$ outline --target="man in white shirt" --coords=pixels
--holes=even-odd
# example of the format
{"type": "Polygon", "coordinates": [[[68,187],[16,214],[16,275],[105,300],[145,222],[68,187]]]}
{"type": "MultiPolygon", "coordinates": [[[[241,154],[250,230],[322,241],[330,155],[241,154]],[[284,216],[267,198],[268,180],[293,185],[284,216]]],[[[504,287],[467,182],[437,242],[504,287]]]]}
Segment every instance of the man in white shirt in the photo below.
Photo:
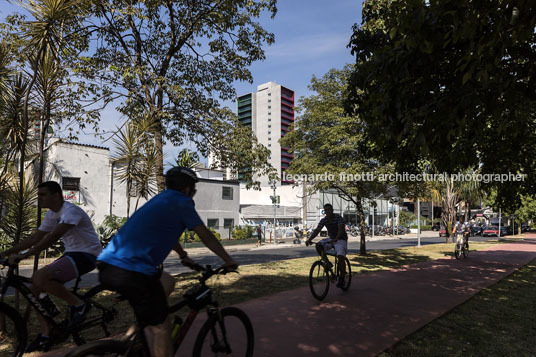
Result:
{"type": "MultiPolygon", "coordinates": [[[[54,262],[37,270],[33,275],[31,289],[35,296],[39,297],[42,292],[50,293],[66,301],[71,307],[71,320],[69,326],[73,327],[81,323],[92,306],[87,304],[69,291],[64,284],[94,269],[96,262],[96,257],[100,254],[102,247],[88,215],[79,207],[69,202],[64,201],[61,187],[57,182],[48,181],[38,185],[38,199],[42,208],[49,208],[39,228],[27,239],[0,254],[6,256],[28,249],[27,253],[11,255],[9,259],[11,263],[39,254],[42,250],[46,249],[62,237],[65,249],[64,254],[54,262]]],[[[50,328],[41,315],[37,314],[41,322],[42,332],[28,347],[26,352],[39,350],[46,351],[51,347],[51,341],[49,337],[50,328]]]]}

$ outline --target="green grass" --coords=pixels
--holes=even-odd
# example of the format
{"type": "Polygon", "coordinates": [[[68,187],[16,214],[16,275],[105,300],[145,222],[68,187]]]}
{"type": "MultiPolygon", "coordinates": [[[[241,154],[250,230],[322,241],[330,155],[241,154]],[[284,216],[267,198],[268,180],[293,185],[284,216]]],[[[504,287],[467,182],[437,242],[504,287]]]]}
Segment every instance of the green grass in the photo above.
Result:
{"type": "Polygon", "coordinates": [[[536,356],[536,259],[511,275],[490,287],[483,290],[465,303],[457,307],[406,338],[380,356],[384,357],[417,356],[536,356]]]}

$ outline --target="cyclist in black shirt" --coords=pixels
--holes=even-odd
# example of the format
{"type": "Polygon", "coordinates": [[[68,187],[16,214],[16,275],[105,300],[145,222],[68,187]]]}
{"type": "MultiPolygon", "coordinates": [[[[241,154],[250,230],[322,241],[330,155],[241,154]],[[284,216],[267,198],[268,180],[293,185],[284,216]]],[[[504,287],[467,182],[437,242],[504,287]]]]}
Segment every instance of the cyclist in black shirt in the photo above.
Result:
{"type": "Polygon", "coordinates": [[[346,273],[345,268],[345,259],[347,252],[347,247],[348,237],[345,228],[344,218],[338,214],[334,214],[332,205],[328,203],[324,205],[325,217],[321,219],[317,227],[306,242],[306,245],[310,245],[312,241],[320,232],[324,226],[327,228],[329,237],[321,240],[316,246],[317,251],[320,256],[323,256],[323,253],[333,248],[338,256],[338,265],[340,273],[339,280],[336,286],[340,288],[344,287],[344,278],[346,273]]]}

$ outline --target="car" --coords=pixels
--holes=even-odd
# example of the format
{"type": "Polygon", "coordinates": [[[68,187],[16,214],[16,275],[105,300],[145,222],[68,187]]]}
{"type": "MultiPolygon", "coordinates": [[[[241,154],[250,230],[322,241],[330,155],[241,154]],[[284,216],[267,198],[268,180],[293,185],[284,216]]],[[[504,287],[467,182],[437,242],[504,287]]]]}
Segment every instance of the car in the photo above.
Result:
{"type": "Polygon", "coordinates": [[[487,226],[482,233],[482,236],[485,237],[494,236],[498,236],[499,232],[498,226],[487,226]]]}
{"type": "Polygon", "coordinates": [[[435,223],[432,227],[432,230],[435,231],[440,231],[441,229],[441,227],[439,223],[435,223]]]}
{"type": "Polygon", "coordinates": [[[511,235],[512,233],[512,227],[510,226],[501,226],[500,228],[501,232],[501,236],[511,235]]]}
{"type": "Polygon", "coordinates": [[[481,235],[483,231],[482,227],[476,224],[471,226],[471,236],[474,236],[481,235]]]}
{"type": "Polygon", "coordinates": [[[529,232],[530,230],[530,225],[528,224],[522,224],[521,227],[521,231],[524,232],[529,232]]]}
{"type": "Polygon", "coordinates": [[[448,237],[448,235],[446,227],[441,227],[441,229],[439,231],[439,237],[448,237]]]}

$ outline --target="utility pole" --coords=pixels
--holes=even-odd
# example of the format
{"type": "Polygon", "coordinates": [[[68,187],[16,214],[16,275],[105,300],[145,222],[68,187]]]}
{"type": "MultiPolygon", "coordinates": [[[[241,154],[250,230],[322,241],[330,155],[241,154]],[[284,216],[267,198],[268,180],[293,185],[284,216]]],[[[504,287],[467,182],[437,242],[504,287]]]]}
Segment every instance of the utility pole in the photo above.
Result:
{"type": "Polygon", "coordinates": [[[421,244],[420,227],[420,198],[418,198],[417,201],[417,224],[418,222],[417,229],[417,233],[418,243],[417,247],[421,248],[421,244]]]}
{"type": "Polygon", "coordinates": [[[277,206],[276,197],[276,182],[274,179],[272,182],[273,195],[273,199],[272,200],[274,208],[273,226],[273,230],[274,246],[276,243],[276,210],[277,206]]]}

